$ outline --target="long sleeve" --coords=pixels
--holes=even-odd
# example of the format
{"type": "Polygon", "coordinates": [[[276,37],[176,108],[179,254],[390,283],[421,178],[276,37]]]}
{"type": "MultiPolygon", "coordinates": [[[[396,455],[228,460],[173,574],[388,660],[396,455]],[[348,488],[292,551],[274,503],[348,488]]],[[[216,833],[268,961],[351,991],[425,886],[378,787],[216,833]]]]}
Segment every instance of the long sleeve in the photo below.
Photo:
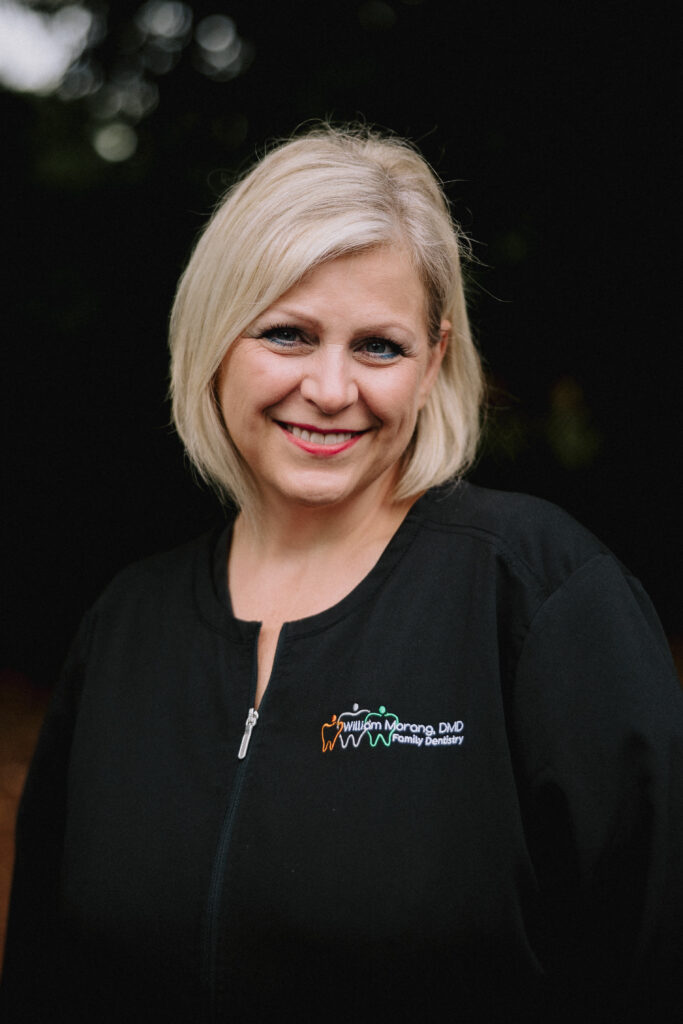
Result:
{"type": "Polygon", "coordinates": [[[631,1020],[680,1021],[683,1010],[683,697],[659,623],[644,592],[611,557],[598,555],[577,571],[543,603],[533,621],[519,661],[514,697],[513,732],[516,739],[529,844],[536,863],[548,910],[547,959],[556,985],[560,985],[568,1019],[622,1022],[631,1020]]]}
{"type": "Polygon", "coordinates": [[[9,1022],[190,1021],[207,995],[221,1019],[260,1020],[341,991],[344,997],[327,1007],[330,1020],[420,1019],[445,1002],[463,1022],[551,1024],[679,1024],[683,1010],[683,701],[662,630],[643,591],[598,542],[563,514],[541,502],[463,489],[408,519],[370,575],[335,608],[288,625],[246,760],[237,758],[251,691],[257,627],[226,614],[225,543],[208,537],[126,571],[107,589],[77,641],[45,726],[21,810],[4,1005],[9,1022]],[[367,728],[321,750],[320,724],[358,712],[390,721],[392,742],[372,742],[367,728]]]}
{"type": "Polygon", "coordinates": [[[60,1019],[59,992],[59,969],[60,943],[57,931],[57,905],[65,823],[69,753],[82,679],[89,623],[85,619],[73,644],[59,683],[55,690],[40,736],[19,807],[16,830],[16,852],[2,983],[0,990],[0,1016],[3,1021],[47,1024],[60,1019]]]}

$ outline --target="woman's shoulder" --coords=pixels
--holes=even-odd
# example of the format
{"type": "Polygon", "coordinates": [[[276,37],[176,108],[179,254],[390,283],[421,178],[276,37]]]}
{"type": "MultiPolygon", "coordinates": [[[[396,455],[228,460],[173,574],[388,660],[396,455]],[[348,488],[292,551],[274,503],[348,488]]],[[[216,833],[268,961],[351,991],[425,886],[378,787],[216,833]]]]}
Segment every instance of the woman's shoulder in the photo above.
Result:
{"type": "Polygon", "coordinates": [[[101,593],[93,608],[96,613],[126,606],[140,606],[153,603],[158,607],[179,601],[186,603],[192,599],[198,579],[212,579],[216,547],[226,528],[224,522],[198,536],[170,549],[159,551],[127,565],[118,571],[101,593]]]}
{"type": "Polygon", "coordinates": [[[424,524],[438,531],[471,538],[473,542],[493,548],[505,560],[525,569],[548,584],[559,584],[576,570],[595,558],[606,557],[623,569],[607,547],[568,513],[553,503],[530,495],[485,488],[463,480],[454,484],[432,490],[426,496],[421,510],[424,524]]]}
{"type": "Polygon", "coordinates": [[[531,496],[488,489],[462,481],[453,486],[436,489],[426,494],[420,507],[424,527],[449,538],[448,545],[467,543],[478,549],[471,556],[471,584],[478,587],[493,579],[500,599],[507,593],[511,620],[521,621],[520,636],[534,621],[536,630],[560,652],[569,637],[581,636],[585,647],[591,630],[611,643],[644,630],[651,641],[654,636],[659,655],[664,655],[669,676],[675,679],[665,637],[654,607],[639,581],[602,542],[561,508],[548,501],[531,496]],[[509,589],[495,570],[486,576],[486,565],[490,569],[505,564],[509,589]],[[559,632],[555,635],[548,626],[553,623],[559,632]]]}

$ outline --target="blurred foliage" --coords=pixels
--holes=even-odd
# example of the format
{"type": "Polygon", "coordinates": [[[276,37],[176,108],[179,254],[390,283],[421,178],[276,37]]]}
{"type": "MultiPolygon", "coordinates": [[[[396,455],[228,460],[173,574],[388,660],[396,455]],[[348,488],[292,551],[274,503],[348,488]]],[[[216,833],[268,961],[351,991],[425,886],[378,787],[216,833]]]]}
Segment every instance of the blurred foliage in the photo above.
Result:
{"type": "Polygon", "coordinates": [[[483,457],[502,462],[519,463],[527,451],[546,449],[563,469],[571,472],[589,468],[600,455],[602,436],[587,405],[582,388],[572,376],[564,375],[549,388],[547,408],[541,415],[534,416],[520,407],[520,403],[506,389],[502,381],[494,380],[488,382],[488,397],[482,448],[483,457]]]}

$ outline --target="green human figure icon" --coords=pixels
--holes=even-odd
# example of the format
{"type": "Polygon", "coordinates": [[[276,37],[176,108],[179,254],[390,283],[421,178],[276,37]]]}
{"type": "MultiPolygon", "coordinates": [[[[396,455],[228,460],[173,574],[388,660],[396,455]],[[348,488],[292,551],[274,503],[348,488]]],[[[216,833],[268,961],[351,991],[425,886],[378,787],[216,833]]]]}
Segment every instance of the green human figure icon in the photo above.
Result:
{"type": "Polygon", "coordinates": [[[391,746],[392,738],[398,722],[398,716],[392,713],[387,711],[385,705],[380,705],[377,712],[370,712],[364,719],[371,747],[376,747],[380,740],[387,747],[391,746]]]}

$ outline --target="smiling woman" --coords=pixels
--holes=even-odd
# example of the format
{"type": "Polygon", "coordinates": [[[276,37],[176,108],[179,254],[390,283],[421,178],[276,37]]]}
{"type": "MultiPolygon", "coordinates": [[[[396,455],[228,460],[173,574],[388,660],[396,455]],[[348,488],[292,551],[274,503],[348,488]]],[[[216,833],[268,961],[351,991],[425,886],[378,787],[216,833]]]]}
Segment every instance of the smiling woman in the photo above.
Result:
{"type": "MultiPolygon", "coordinates": [[[[226,196],[200,240],[179,287],[171,320],[172,382],[176,425],[189,453],[201,474],[248,513],[253,509],[254,481],[248,465],[238,457],[214,399],[215,376],[231,344],[247,330],[300,329],[299,343],[312,340],[306,324],[263,315],[289,312],[278,304],[315,269],[341,256],[388,248],[404,253],[404,275],[420,326],[432,347],[443,343],[442,321],[446,322],[453,341],[445,349],[442,371],[437,377],[401,459],[395,496],[407,499],[464,471],[474,456],[478,439],[482,381],[481,366],[470,335],[460,264],[467,242],[451,221],[446,199],[429,167],[407,143],[363,133],[319,131],[274,150],[226,196]]],[[[381,329],[381,313],[393,321],[392,293],[369,309],[376,321],[353,327],[381,329]]],[[[386,341],[390,350],[402,345],[398,324],[396,338],[352,338],[356,342],[386,341]]],[[[284,338],[280,333],[272,341],[282,346],[284,338]]]]}
{"type": "Polygon", "coordinates": [[[680,1022],[683,1002],[683,701],[656,615],[638,583],[598,541],[558,509],[534,498],[478,489],[461,478],[477,442],[483,376],[468,326],[460,267],[461,237],[433,172],[410,145],[365,131],[322,129],[273,150],[228,193],[203,234],[179,285],[171,323],[173,409],[178,430],[197,469],[231,506],[214,533],[122,571],[85,617],[49,713],[22,801],[2,1004],[12,1022],[258,1022],[323,1013],[330,1023],[425,1020],[448,1005],[467,1024],[680,1022]]]}

